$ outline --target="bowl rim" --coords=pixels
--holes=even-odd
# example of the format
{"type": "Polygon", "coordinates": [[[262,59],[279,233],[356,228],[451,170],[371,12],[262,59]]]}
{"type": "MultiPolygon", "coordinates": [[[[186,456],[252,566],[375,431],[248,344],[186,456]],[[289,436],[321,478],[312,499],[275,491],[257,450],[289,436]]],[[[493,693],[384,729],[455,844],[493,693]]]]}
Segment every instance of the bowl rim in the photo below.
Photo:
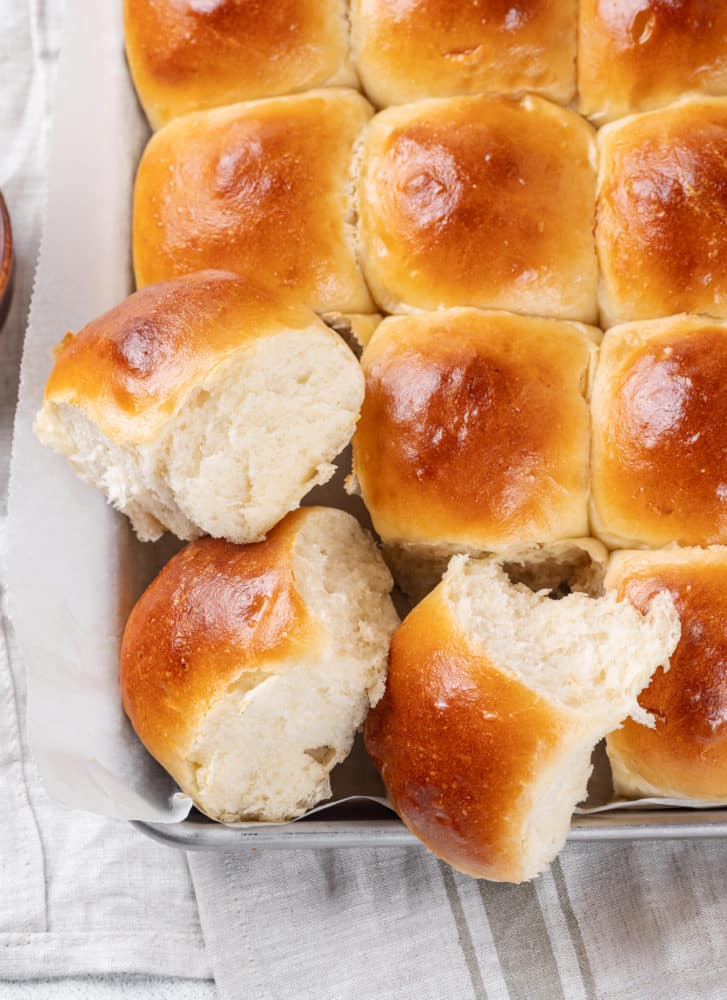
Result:
{"type": "Polygon", "coordinates": [[[13,252],[13,239],[11,221],[6,202],[0,189],[0,239],[3,243],[0,247],[0,296],[3,295],[9,283],[13,252]]]}

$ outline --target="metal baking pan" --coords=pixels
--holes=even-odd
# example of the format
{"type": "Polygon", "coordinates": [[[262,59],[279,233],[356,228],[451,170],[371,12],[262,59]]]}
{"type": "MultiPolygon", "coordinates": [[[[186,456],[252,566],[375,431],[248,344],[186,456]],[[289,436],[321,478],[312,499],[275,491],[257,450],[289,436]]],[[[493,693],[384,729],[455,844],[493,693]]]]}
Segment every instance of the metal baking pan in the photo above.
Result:
{"type": "MultiPolygon", "coordinates": [[[[399,820],[393,817],[381,818],[382,809],[374,816],[334,820],[304,819],[288,825],[236,828],[220,825],[197,813],[179,824],[131,823],[134,827],[158,842],[187,851],[213,851],[236,852],[252,849],[289,849],[424,847],[399,820]]],[[[727,810],[722,808],[700,810],[682,809],[627,810],[574,816],[568,842],[585,842],[648,840],[671,840],[727,837],[727,810]]]]}
{"type": "MultiPolygon", "coordinates": [[[[242,851],[250,849],[394,848],[394,847],[423,847],[391,810],[371,795],[383,800],[384,787],[358,736],[350,757],[332,772],[333,798],[324,809],[292,823],[249,825],[243,827],[226,826],[209,819],[194,808],[188,818],[179,823],[134,822],[133,826],[156,841],[188,851],[242,851]]],[[[676,840],[727,837],[727,808],[721,805],[708,808],[660,806],[645,803],[606,808],[605,811],[579,812],[573,816],[568,842],[632,841],[631,840],[676,840]]],[[[603,742],[593,751],[593,773],[589,782],[585,809],[603,810],[613,802],[613,786],[603,742]]]]}

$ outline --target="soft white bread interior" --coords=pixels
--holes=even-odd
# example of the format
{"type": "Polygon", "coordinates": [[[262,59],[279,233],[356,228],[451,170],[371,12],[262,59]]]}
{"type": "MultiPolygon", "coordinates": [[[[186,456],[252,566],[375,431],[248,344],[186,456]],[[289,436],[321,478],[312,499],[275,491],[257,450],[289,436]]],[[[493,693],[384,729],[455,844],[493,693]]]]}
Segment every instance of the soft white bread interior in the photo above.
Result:
{"type": "Polygon", "coordinates": [[[137,603],[126,626],[121,653],[121,687],[126,711],[141,741],[207,815],[222,821],[284,821],[296,817],[331,794],[329,773],[350,751],[356,732],[383,691],[390,638],[399,621],[389,596],[392,579],[373,541],[352,516],[338,510],[310,506],[287,516],[262,543],[242,547],[208,538],[190,544],[171,560],[137,603]]]}
{"type": "Polygon", "coordinates": [[[363,400],[363,379],[357,360],[342,340],[310,311],[225,272],[203,272],[141,290],[61,345],[35,428],[39,438],[67,458],[81,478],[99,487],[114,506],[128,515],[141,540],[154,540],[166,529],[187,540],[204,533],[242,543],[259,539],[316,485],[327,481],[335,470],[332,462],[351,439],[363,400]]]}
{"type": "Polygon", "coordinates": [[[680,637],[679,619],[668,593],[657,593],[644,615],[612,594],[596,599],[575,592],[558,600],[511,583],[497,561],[454,557],[441,584],[408,616],[393,637],[386,694],[367,721],[367,747],[382,774],[390,799],[406,824],[436,854],[455,867],[474,876],[515,883],[532,878],[545,869],[565,842],[573,809],[585,797],[594,745],[629,715],[646,718],[636,699],[656,669],[667,662],[680,637]]]}

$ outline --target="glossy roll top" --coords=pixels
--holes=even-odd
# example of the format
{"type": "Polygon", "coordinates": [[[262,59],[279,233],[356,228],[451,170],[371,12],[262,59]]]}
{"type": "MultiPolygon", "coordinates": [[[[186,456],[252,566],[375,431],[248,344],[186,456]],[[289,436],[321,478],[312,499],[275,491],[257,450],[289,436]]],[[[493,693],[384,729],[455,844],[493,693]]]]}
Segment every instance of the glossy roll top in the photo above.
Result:
{"type": "Polygon", "coordinates": [[[79,407],[109,438],[126,443],[139,443],[152,438],[173,415],[191,387],[201,383],[216,366],[251,342],[291,330],[326,329],[313,313],[290,298],[276,294],[230,272],[208,270],[149,287],[135,293],[76,333],[68,333],[56,350],[55,363],[46,387],[45,402],[79,407]]]}
{"type": "Polygon", "coordinates": [[[205,538],[188,545],[166,565],[136,604],[126,626],[121,652],[121,686],[124,708],[134,728],[152,755],[176,777],[179,767],[179,756],[200,717],[229,685],[249,672],[252,685],[263,663],[271,666],[320,647],[324,637],[296,588],[293,572],[293,552],[299,524],[306,511],[297,511],[275,528],[264,542],[239,547],[223,540],[205,538]]]}
{"type": "Polygon", "coordinates": [[[255,276],[282,289],[294,289],[299,298],[319,311],[372,312],[373,305],[355,260],[351,172],[354,143],[371,114],[371,108],[360,95],[350,90],[332,89],[290,97],[241,104],[187,116],[163,128],[148,144],[138,169],[134,194],[133,249],[137,285],[141,286],[212,266],[255,276]]]}
{"type": "Polygon", "coordinates": [[[578,82],[581,111],[600,123],[630,113],[665,105],[688,91],[718,95],[727,93],[727,4],[722,0],[624,0],[606,3],[602,0],[580,0],[578,52],[578,82]]]}
{"type": "Polygon", "coordinates": [[[520,93],[527,91],[538,93],[567,105],[575,91],[575,59],[577,0],[521,0],[517,3],[504,3],[500,0],[396,0],[352,0],[352,52],[366,93],[380,106],[403,103],[425,97],[452,96],[479,92],[520,93]]]}
{"type": "Polygon", "coordinates": [[[600,159],[596,236],[602,272],[600,303],[602,323],[606,327],[622,322],[690,312],[727,316],[727,99],[702,98],[685,100],[665,109],[610,124],[599,133],[600,159]]]}
{"type": "Polygon", "coordinates": [[[276,96],[328,84],[353,85],[356,79],[348,59],[348,33],[342,0],[277,0],[270,2],[247,0],[124,0],[126,50],[134,82],[152,126],[156,128],[184,113],[245,100],[276,96]]]}
{"type": "Polygon", "coordinates": [[[709,549],[690,549],[655,552],[624,552],[613,557],[605,582],[643,611],[654,594],[663,589],[669,590],[681,620],[681,639],[671,658],[669,672],[659,669],[639,699],[641,706],[654,717],[654,729],[628,721],[608,737],[607,746],[617,793],[630,797],[657,795],[709,801],[727,801],[727,549],[720,547],[709,549]]]}
{"type": "Polygon", "coordinates": [[[727,323],[700,317],[679,316],[668,319],[628,324],[611,329],[604,338],[592,396],[593,445],[592,450],[592,520],[595,533],[611,546],[708,545],[727,541],[727,323]]]}
{"type": "Polygon", "coordinates": [[[579,116],[533,96],[519,101],[484,96],[425,101],[381,112],[366,131],[358,195],[363,266],[373,295],[382,310],[390,312],[457,306],[476,306],[593,322],[596,317],[597,266],[592,232],[595,194],[595,146],[593,129],[579,116]]]}
{"type": "Polygon", "coordinates": [[[510,544],[587,535],[588,444],[588,393],[591,367],[595,360],[598,331],[581,325],[466,309],[384,319],[361,358],[367,385],[363,411],[354,440],[354,472],[377,531],[386,542],[494,549],[510,544]]]}

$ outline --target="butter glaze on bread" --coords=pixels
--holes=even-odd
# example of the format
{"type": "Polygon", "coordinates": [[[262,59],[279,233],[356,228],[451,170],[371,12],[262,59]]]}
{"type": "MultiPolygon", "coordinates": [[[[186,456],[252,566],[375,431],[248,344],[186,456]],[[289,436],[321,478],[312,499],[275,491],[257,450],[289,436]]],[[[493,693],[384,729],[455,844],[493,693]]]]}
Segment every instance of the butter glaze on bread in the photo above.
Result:
{"type": "Polygon", "coordinates": [[[385,110],[366,128],[358,190],[362,263],[372,293],[382,311],[397,312],[458,306],[475,306],[592,322],[596,319],[597,265],[592,231],[595,205],[595,132],[580,116],[536,97],[512,100],[479,96],[427,101],[385,110]]]}
{"type": "Polygon", "coordinates": [[[137,173],[134,197],[133,238],[134,265],[138,287],[209,267],[231,270],[294,293],[318,312],[369,313],[374,309],[356,261],[351,170],[354,143],[373,111],[361,95],[349,90],[333,89],[303,95],[246,103],[183,117],[156,133],[144,151],[137,173]]]}
{"type": "Polygon", "coordinates": [[[604,337],[592,395],[592,524],[595,534],[611,547],[658,547],[671,544],[704,545],[727,543],[727,322],[692,316],[678,316],[667,319],[628,324],[613,328],[604,337]]]}
{"type": "Polygon", "coordinates": [[[617,323],[690,312],[727,317],[727,98],[698,98],[684,100],[665,109],[631,117],[604,127],[599,134],[600,160],[596,236],[601,268],[600,304],[602,325],[609,327],[617,323]]]}
{"type": "Polygon", "coordinates": [[[679,639],[679,620],[667,595],[656,596],[645,618],[627,602],[617,604],[614,595],[596,600],[576,593],[557,601],[510,584],[495,562],[454,557],[442,583],[411,612],[393,636],[385,695],[366,720],[366,745],[381,773],[390,799],[406,824],[436,855],[467,874],[492,880],[518,882],[530,879],[544,870],[564,844],[574,806],[585,797],[593,746],[631,712],[639,712],[637,697],[658,665],[665,662],[679,639]]]}
{"type": "Polygon", "coordinates": [[[383,690],[390,636],[399,622],[390,599],[391,578],[373,542],[352,516],[338,510],[310,506],[288,516],[260,543],[241,547],[222,540],[203,539],[186,547],[169,562],[138,601],[128,620],[121,647],[120,678],[124,707],[141,741],[207,815],[223,821],[291,819],[330,795],[329,773],[350,751],[356,731],[383,690]]]}
{"type": "Polygon", "coordinates": [[[355,75],[348,61],[348,30],[342,0],[192,0],[123,0],[127,57],[137,91],[152,126],[157,128],[183,113],[249,100],[276,96],[326,85],[355,85],[355,75]]]}
{"type": "Polygon", "coordinates": [[[681,639],[671,658],[670,671],[658,670],[639,698],[641,706],[655,718],[654,729],[628,720],[608,737],[607,748],[613,773],[616,793],[627,797],[664,796],[716,802],[727,800],[727,548],[717,547],[709,549],[692,548],[654,552],[624,552],[613,555],[605,584],[643,611],[654,594],[663,589],[670,593],[681,619],[681,639]]]}
{"type": "Polygon", "coordinates": [[[580,0],[578,59],[578,79],[581,111],[599,123],[633,112],[643,111],[668,104],[685,93],[727,94],[727,4],[722,0],[619,0],[615,2],[600,0],[580,0]]]}
{"type": "Polygon", "coordinates": [[[440,312],[387,318],[381,324],[361,356],[367,392],[354,440],[354,473],[375,527],[385,543],[421,552],[496,551],[509,546],[579,537],[588,533],[589,428],[588,397],[599,334],[595,329],[578,324],[469,309],[455,309],[440,312]]]}
{"type": "Polygon", "coordinates": [[[366,93],[379,106],[404,103],[422,98],[454,96],[481,92],[515,94],[532,91],[567,105],[575,93],[575,71],[577,0],[481,0],[353,0],[351,10],[353,55],[366,93]]]}
{"type": "Polygon", "coordinates": [[[60,343],[34,430],[42,442],[66,457],[81,478],[99,487],[114,506],[128,515],[140,539],[153,540],[169,529],[185,540],[206,533],[242,542],[259,539],[317,484],[328,480],[336,469],[331,463],[351,439],[363,397],[363,377],[355,357],[341,339],[304,306],[227,272],[206,271],[143,289],[60,343]]]}

